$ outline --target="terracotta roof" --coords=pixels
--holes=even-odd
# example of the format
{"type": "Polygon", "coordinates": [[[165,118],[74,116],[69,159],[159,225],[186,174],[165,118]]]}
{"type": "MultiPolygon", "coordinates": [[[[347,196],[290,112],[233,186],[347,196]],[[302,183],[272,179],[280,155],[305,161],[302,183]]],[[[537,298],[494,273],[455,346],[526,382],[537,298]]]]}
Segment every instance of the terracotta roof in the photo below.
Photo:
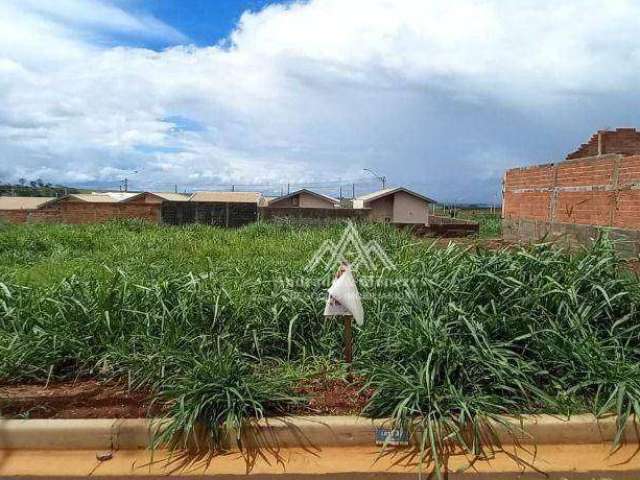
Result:
{"type": "Polygon", "coordinates": [[[151,194],[161,198],[168,201],[189,201],[191,194],[186,194],[170,192],[150,192],[151,194]]]}
{"type": "Polygon", "coordinates": [[[389,188],[381,190],[357,197],[357,200],[361,200],[365,204],[371,201],[399,192],[404,192],[408,194],[419,198],[429,203],[437,203],[436,201],[419,193],[415,192],[403,187],[397,187],[393,188],[389,188]]]}
{"type": "Polygon", "coordinates": [[[236,203],[255,203],[257,204],[261,194],[257,192],[224,192],[203,191],[199,192],[194,192],[189,201],[196,202],[213,202],[236,203]]]}
{"type": "Polygon", "coordinates": [[[0,210],[34,210],[39,208],[50,202],[57,200],[56,197],[22,197],[4,196],[0,196],[0,210]]]}
{"type": "Polygon", "coordinates": [[[306,189],[301,189],[296,191],[289,194],[274,198],[269,201],[269,203],[278,202],[285,199],[293,197],[302,193],[305,193],[325,200],[334,204],[338,204],[340,203],[338,199],[306,189]]]}

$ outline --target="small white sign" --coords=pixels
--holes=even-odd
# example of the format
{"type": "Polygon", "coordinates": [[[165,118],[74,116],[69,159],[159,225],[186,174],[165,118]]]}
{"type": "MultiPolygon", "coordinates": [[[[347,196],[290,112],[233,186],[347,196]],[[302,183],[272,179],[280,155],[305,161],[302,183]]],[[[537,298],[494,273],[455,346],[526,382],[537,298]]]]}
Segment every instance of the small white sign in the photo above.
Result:
{"type": "Polygon", "coordinates": [[[381,445],[394,446],[405,446],[409,444],[409,435],[407,431],[400,429],[391,429],[379,427],[376,431],[376,445],[383,446],[381,445]]]}

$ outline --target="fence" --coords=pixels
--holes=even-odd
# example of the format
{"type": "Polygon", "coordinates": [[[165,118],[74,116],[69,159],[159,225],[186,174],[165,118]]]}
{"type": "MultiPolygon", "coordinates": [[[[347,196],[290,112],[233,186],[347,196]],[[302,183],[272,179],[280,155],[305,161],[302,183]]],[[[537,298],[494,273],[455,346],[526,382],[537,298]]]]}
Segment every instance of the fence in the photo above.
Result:
{"type": "Polygon", "coordinates": [[[228,227],[238,227],[256,221],[258,216],[258,208],[256,203],[208,202],[177,202],[165,201],[162,205],[162,222],[166,224],[177,225],[196,223],[228,227]]]}

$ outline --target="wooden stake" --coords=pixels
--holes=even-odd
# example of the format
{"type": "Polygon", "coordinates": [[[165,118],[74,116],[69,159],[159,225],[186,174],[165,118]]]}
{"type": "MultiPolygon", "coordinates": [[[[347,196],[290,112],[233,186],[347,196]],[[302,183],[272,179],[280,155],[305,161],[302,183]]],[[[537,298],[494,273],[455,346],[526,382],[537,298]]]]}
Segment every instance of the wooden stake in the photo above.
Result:
{"type": "Polygon", "coordinates": [[[352,364],[352,350],[353,346],[352,337],[352,316],[344,316],[344,359],[347,364],[352,364]]]}

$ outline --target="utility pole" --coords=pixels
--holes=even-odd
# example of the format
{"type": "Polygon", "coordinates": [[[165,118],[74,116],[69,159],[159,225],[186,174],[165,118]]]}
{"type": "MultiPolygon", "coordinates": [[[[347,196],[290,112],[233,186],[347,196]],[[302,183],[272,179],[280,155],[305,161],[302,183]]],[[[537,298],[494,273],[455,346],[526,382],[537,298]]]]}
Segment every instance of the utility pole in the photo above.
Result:
{"type": "MultiPolygon", "coordinates": [[[[124,191],[127,192],[128,192],[128,177],[125,177],[121,183],[120,187],[120,191],[122,191],[122,187],[124,183],[124,191]]],[[[138,174],[143,170],[134,170],[129,172],[129,175],[134,175],[138,174]]]]}
{"type": "Polygon", "coordinates": [[[380,175],[371,169],[367,168],[364,168],[363,171],[365,171],[371,174],[380,181],[381,181],[383,191],[386,187],[386,176],[380,175]]]}
{"type": "Polygon", "coordinates": [[[287,183],[287,195],[291,194],[290,193],[290,185],[291,184],[287,183]]]}
{"type": "Polygon", "coordinates": [[[352,186],[352,199],[355,199],[356,198],[355,193],[355,183],[353,183],[352,186]]]}
{"type": "Polygon", "coordinates": [[[342,187],[341,185],[339,188],[339,199],[342,200],[343,196],[343,192],[342,187]]]}

